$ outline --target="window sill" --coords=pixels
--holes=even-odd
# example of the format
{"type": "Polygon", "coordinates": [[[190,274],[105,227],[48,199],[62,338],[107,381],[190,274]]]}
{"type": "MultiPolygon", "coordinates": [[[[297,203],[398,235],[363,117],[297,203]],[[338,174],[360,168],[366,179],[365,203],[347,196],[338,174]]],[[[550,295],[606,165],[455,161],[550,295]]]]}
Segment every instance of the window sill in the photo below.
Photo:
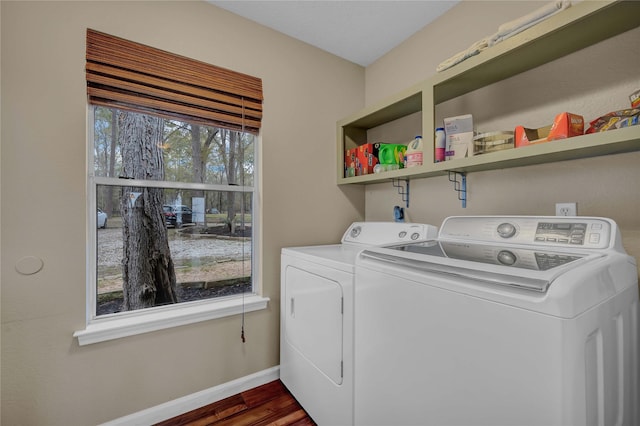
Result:
{"type": "Polygon", "coordinates": [[[78,344],[82,346],[115,339],[209,320],[259,310],[266,309],[269,298],[252,294],[244,297],[236,297],[220,300],[195,303],[188,306],[175,306],[155,308],[144,311],[120,314],[114,317],[94,320],[90,321],[85,330],[77,330],[73,336],[78,338],[78,344]]]}

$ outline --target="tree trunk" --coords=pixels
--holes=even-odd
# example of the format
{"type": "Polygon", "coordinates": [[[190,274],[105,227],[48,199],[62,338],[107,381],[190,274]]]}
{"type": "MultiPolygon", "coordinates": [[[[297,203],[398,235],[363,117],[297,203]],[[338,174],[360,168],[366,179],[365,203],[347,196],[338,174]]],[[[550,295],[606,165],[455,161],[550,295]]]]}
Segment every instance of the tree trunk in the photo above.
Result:
{"type": "MultiPolygon", "coordinates": [[[[164,216],[162,207],[164,198],[162,189],[124,187],[122,196],[121,211],[123,222],[123,280],[124,310],[134,310],[177,302],[175,270],[170,254],[164,216]]],[[[164,166],[161,147],[163,130],[163,119],[130,112],[119,112],[120,139],[123,161],[123,176],[132,179],[164,180],[164,166]]]]}
{"type": "MultiPolygon", "coordinates": [[[[115,177],[116,146],[117,144],[117,113],[116,109],[112,108],[110,109],[111,115],[111,139],[109,160],[108,167],[108,177],[115,177]]],[[[113,192],[114,186],[108,186],[106,190],[107,194],[105,198],[105,209],[108,215],[112,215],[114,206],[113,205],[113,192]]]]}
{"type": "Polygon", "coordinates": [[[201,137],[201,130],[199,125],[191,124],[191,136],[192,134],[191,142],[192,152],[193,174],[193,178],[194,182],[200,183],[204,183],[204,165],[202,153],[202,146],[200,141],[201,137]]]}
{"type": "MultiPolygon", "coordinates": [[[[200,141],[201,137],[201,127],[195,124],[191,124],[191,136],[192,157],[193,181],[197,183],[204,183],[205,179],[205,162],[203,156],[203,148],[200,141]]],[[[200,197],[204,198],[205,194],[203,190],[192,190],[191,193],[192,197],[200,197]]],[[[204,225],[206,228],[206,204],[203,203],[204,212],[202,212],[203,216],[204,225]]],[[[196,216],[194,211],[194,223],[196,216]]]]}
{"type": "MultiPolygon", "coordinates": [[[[229,144],[229,155],[227,163],[227,180],[229,185],[237,185],[237,179],[236,175],[237,165],[237,153],[236,153],[238,142],[238,132],[230,131],[228,132],[229,144]]],[[[228,205],[227,218],[231,235],[235,234],[235,227],[236,205],[235,207],[236,192],[228,192],[228,205]]]]}

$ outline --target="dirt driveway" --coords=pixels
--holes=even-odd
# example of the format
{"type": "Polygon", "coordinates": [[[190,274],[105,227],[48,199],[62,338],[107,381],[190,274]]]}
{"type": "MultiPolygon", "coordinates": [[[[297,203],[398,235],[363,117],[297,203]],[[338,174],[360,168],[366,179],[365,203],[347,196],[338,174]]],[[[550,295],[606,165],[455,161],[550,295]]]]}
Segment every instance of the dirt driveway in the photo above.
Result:
{"type": "MultiPolygon", "coordinates": [[[[169,244],[176,271],[176,276],[178,283],[213,282],[234,278],[251,276],[251,241],[247,239],[240,239],[218,238],[214,236],[196,236],[170,228],[169,233],[169,244]]],[[[117,226],[98,230],[98,293],[105,293],[122,289],[122,273],[121,269],[122,253],[122,229],[117,226]]]]}

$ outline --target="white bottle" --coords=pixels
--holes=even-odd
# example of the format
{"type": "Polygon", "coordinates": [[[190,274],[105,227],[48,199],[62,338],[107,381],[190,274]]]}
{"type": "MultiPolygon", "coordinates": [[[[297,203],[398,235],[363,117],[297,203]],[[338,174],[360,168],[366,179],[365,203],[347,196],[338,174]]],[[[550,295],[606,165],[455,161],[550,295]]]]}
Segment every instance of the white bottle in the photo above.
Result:
{"type": "Polygon", "coordinates": [[[406,152],[406,167],[410,167],[419,166],[423,164],[423,143],[422,138],[419,134],[413,141],[408,144],[406,152]]]}

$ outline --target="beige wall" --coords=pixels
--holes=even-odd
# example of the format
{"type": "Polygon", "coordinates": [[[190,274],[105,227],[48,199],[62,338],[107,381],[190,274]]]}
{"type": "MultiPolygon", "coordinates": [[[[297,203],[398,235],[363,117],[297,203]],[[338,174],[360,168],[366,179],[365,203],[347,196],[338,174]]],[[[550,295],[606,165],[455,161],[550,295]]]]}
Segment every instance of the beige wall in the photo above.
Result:
{"type": "MultiPolygon", "coordinates": [[[[577,202],[579,215],[603,216],[613,218],[621,228],[625,247],[630,254],[640,259],[640,190],[640,152],[623,154],[510,169],[471,173],[467,175],[468,193],[467,209],[463,209],[447,176],[411,181],[410,207],[407,212],[410,220],[438,224],[449,215],[507,214],[554,215],[556,202],[577,202]]],[[[609,40],[502,82],[440,105],[436,111],[436,123],[444,117],[472,113],[478,131],[511,130],[519,123],[528,127],[540,127],[552,123],[555,114],[566,111],[582,114],[587,122],[611,111],[629,107],[628,95],[640,87],[640,50],[637,45],[640,29],[635,29],[609,40]]],[[[438,64],[483,37],[495,32],[500,24],[528,13],[543,4],[539,2],[468,2],[459,4],[372,65],[366,69],[366,103],[371,104],[433,75],[438,64]]],[[[401,205],[402,201],[391,183],[366,186],[366,220],[392,220],[393,206],[401,205]]],[[[421,127],[418,119],[417,130],[408,124],[404,137],[408,140],[421,127]]],[[[424,135],[425,142],[432,143],[432,135],[424,135]]],[[[374,131],[369,136],[377,140],[374,131]]]]}
{"type": "Polygon", "coordinates": [[[335,121],[364,105],[364,69],[202,2],[48,2],[1,1],[2,104],[1,209],[2,292],[2,423],[8,425],[88,425],[115,419],[279,364],[279,253],[282,246],[337,242],[348,224],[364,217],[364,197],[361,189],[335,186],[335,121]],[[86,102],[84,74],[85,32],[87,27],[263,78],[265,100],[262,139],[262,293],[272,299],[267,310],[246,315],[246,344],[240,342],[240,317],[232,317],[81,347],[71,333],[84,328],[86,259],[86,102]],[[44,259],[43,271],[24,277],[14,270],[17,261],[27,255],[44,259]]]}
{"type": "MultiPolygon", "coordinates": [[[[95,424],[178,398],[278,364],[279,250],[284,246],[336,242],[348,224],[365,216],[370,220],[390,220],[392,207],[402,202],[390,184],[340,187],[335,186],[335,121],[432,75],[438,63],[491,32],[500,24],[537,8],[542,2],[462,2],[366,70],[201,2],[1,2],[2,149],[1,153],[2,349],[2,420],[4,424],[95,424]],[[247,315],[247,344],[240,344],[238,316],[82,347],[70,335],[84,326],[86,233],[86,100],[84,82],[84,31],[88,27],[263,78],[265,97],[262,167],[262,293],[272,299],[268,310],[247,315]],[[33,276],[18,276],[14,268],[18,258],[33,255],[45,260],[44,270],[33,276]]],[[[610,216],[620,223],[628,250],[640,258],[639,177],[639,153],[469,174],[469,207],[462,210],[446,177],[412,181],[410,219],[438,224],[446,216],[456,214],[552,214],[554,202],[577,201],[580,214],[610,216]]],[[[623,102],[629,87],[640,87],[637,77],[626,75],[618,83],[621,59],[638,65],[637,46],[625,47],[637,34],[622,36],[603,62],[614,61],[614,67],[593,73],[594,55],[577,58],[582,68],[563,75],[552,67],[458,102],[471,105],[482,126],[512,126],[511,120],[526,120],[531,127],[548,123],[558,108],[580,113],[602,102],[602,113],[623,102]],[[504,99],[526,87],[534,87],[518,101],[504,99]],[[575,87],[590,87],[584,96],[575,93],[575,87]],[[553,88],[545,89],[547,81],[556,81],[564,76],[553,88]],[[533,107],[521,104],[528,95],[533,107]],[[566,85],[574,92],[567,96],[566,85]]],[[[456,102],[439,108],[438,114],[464,110],[456,102]]]]}

